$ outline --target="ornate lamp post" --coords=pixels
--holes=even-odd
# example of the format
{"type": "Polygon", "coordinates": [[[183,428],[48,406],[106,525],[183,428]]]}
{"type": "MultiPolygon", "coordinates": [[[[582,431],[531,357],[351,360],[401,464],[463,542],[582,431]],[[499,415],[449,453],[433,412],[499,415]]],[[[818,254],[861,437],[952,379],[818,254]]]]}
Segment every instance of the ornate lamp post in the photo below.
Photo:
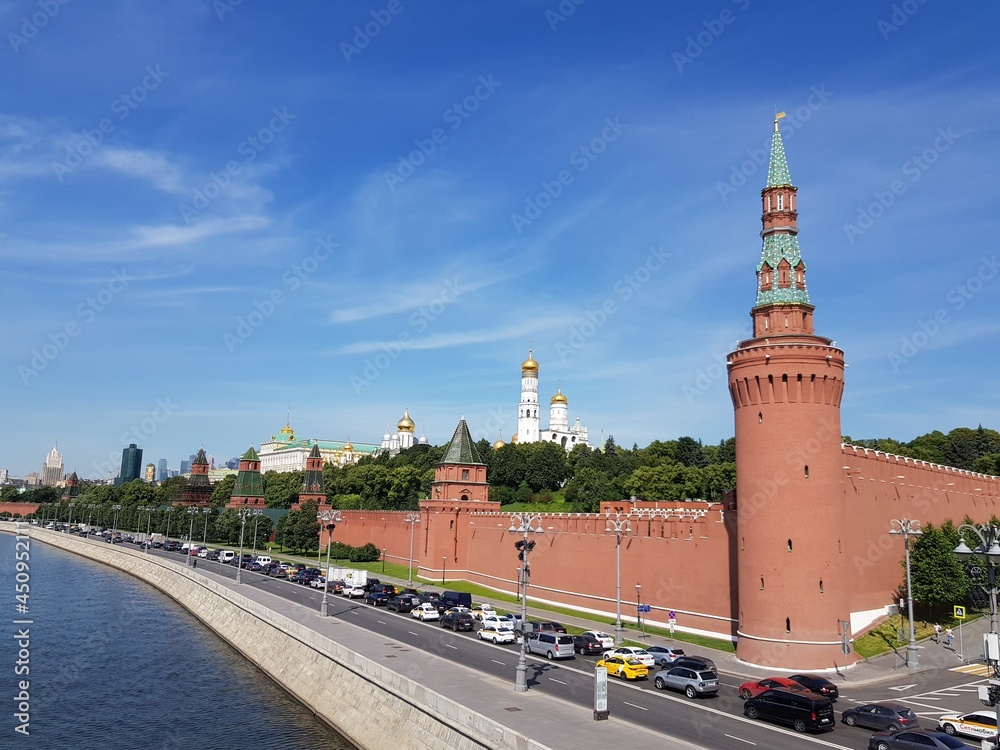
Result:
{"type": "Polygon", "coordinates": [[[526,641],[528,633],[527,614],[527,591],[530,574],[529,563],[529,554],[536,543],[529,540],[529,533],[543,533],[541,516],[529,514],[512,514],[512,520],[508,533],[514,533],[523,534],[523,540],[515,541],[515,547],[519,552],[519,558],[522,562],[521,583],[521,601],[522,607],[521,626],[522,630],[520,651],[515,676],[515,692],[524,692],[528,690],[526,675],[527,670],[526,653],[526,641]]]}
{"type": "Polygon", "coordinates": [[[902,534],[904,538],[905,561],[907,581],[907,593],[909,624],[909,642],[907,648],[906,667],[915,669],[919,667],[918,652],[915,636],[911,578],[909,536],[914,535],[921,535],[920,521],[904,518],[891,520],[890,534],[902,534]]]}
{"type": "Polygon", "coordinates": [[[621,583],[620,550],[622,535],[631,532],[629,517],[620,515],[614,519],[607,518],[605,533],[610,532],[616,534],[616,599],[617,607],[616,611],[615,640],[616,645],[621,645],[623,641],[623,627],[621,617],[621,583]]]}
{"type": "Polygon", "coordinates": [[[332,534],[335,529],[336,525],[342,521],[342,516],[340,510],[324,509],[318,513],[317,519],[325,528],[327,532],[327,565],[324,574],[324,592],[321,607],[320,614],[324,617],[328,616],[328,604],[330,553],[332,545],[332,534]]]}
{"type": "Polygon", "coordinates": [[[89,536],[92,529],[92,523],[93,510],[98,507],[100,507],[92,503],[85,506],[88,508],[87,535],[88,540],[89,536]]]}
{"type": "MultiPolygon", "coordinates": [[[[1000,652],[998,621],[997,586],[996,568],[1000,561],[1000,529],[992,525],[961,524],[958,528],[959,535],[969,531],[981,541],[974,550],[970,550],[963,538],[953,552],[963,562],[969,562],[974,556],[985,561],[986,582],[989,588],[990,618],[990,633],[986,636],[985,651],[986,662],[990,669],[990,684],[987,690],[988,699],[981,696],[983,704],[996,706],[997,719],[1000,720],[1000,652]]],[[[968,569],[978,584],[983,582],[983,572],[977,564],[968,569]]],[[[995,748],[999,738],[995,735],[987,739],[995,748]]]]}
{"type": "Polygon", "coordinates": [[[445,581],[446,573],[446,569],[447,557],[443,555],[442,560],[442,578],[441,585],[444,586],[446,585],[445,581]]]}
{"type": "Polygon", "coordinates": [[[241,528],[239,548],[239,554],[237,560],[236,584],[242,583],[242,554],[245,528],[248,516],[258,516],[263,512],[259,509],[253,509],[245,507],[238,510],[238,514],[240,518],[241,528]]]}
{"type": "Polygon", "coordinates": [[[416,512],[408,512],[404,520],[410,527],[410,550],[408,564],[408,586],[412,588],[413,582],[412,568],[413,560],[414,533],[415,525],[420,523],[420,514],[416,512]]]}
{"type": "Polygon", "coordinates": [[[209,515],[213,512],[213,508],[209,507],[202,508],[202,512],[205,516],[203,533],[203,546],[207,546],[207,528],[209,515]]]}
{"type": "Polygon", "coordinates": [[[187,565],[192,566],[192,554],[191,556],[192,545],[193,523],[195,515],[199,513],[199,508],[191,506],[193,507],[188,507],[186,511],[189,516],[189,531],[188,538],[187,565]]]}
{"type": "Polygon", "coordinates": [[[117,527],[117,523],[118,513],[122,507],[119,503],[112,506],[113,513],[114,511],[113,520],[112,541],[115,539],[117,527]]]}
{"type": "Polygon", "coordinates": [[[67,532],[68,534],[72,525],[72,517],[75,504],[71,502],[69,505],[69,517],[67,525],[67,532]]]}

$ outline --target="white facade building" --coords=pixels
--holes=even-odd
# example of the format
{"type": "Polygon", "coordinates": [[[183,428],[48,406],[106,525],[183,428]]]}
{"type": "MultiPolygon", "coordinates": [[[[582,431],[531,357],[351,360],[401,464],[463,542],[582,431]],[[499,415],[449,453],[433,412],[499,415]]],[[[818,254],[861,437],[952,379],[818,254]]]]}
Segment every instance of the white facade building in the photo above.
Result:
{"type": "Polygon", "coordinates": [[[549,428],[541,431],[538,410],[538,383],[539,367],[529,348],[529,358],[522,363],[521,396],[518,418],[518,433],[511,438],[514,443],[552,442],[559,443],[568,453],[577,445],[589,445],[588,429],[582,425],[578,415],[572,427],[569,425],[568,400],[559,388],[550,401],[549,428]]]}
{"type": "Polygon", "coordinates": [[[427,438],[423,436],[415,442],[415,425],[408,413],[408,408],[406,408],[403,416],[397,424],[397,433],[391,434],[387,429],[382,439],[380,450],[388,453],[393,457],[401,451],[411,448],[416,444],[427,444],[427,438]]]}

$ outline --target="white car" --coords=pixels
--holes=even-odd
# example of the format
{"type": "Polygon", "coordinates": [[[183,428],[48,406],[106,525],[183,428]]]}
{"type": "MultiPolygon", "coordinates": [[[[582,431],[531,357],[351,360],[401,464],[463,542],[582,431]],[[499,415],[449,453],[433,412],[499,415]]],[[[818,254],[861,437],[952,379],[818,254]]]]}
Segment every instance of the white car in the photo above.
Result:
{"type": "Polygon", "coordinates": [[[601,631],[584,631],[581,635],[585,636],[590,635],[599,643],[602,648],[609,649],[613,649],[615,644],[614,638],[610,635],[601,631]]]}
{"type": "Polygon", "coordinates": [[[499,617],[494,615],[495,616],[487,616],[482,618],[482,628],[490,628],[498,630],[508,630],[513,632],[514,628],[514,622],[511,620],[499,617]]]}
{"type": "Polygon", "coordinates": [[[472,608],[471,612],[474,618],[478,620],[484,620],[488,617],[497,617],[497,614],[494,608],[488,604],[482,604],[472,608]]]}
{"type": "Polygon", "coordinates": [[[411,617],[424,621],[439,620],[440,616],[435,606],[426,601],[411,610],[411,617]]]}
{"type": "Polygon", "coordinates": [[[937,728],[950,735],[961,735],[980,739],[993,738],[997,732],[996,714],[992,711],[984,711],[980,710],[962,714],[949,714],[939,717],[937,728]]]}
{"type": "Polygon", "coordinates": [[[603,658],[618,655],[636,659],[646,667],[651,668],[655,666],[655,660],[652,654],[642,648],[634,647],[621,647],[607,651],[603,654],[603,658]]]}
{"type": "Polygon", "coordinates": [[[345,586],[342,592],[342,595],[347,598],[363,598],[366,592],[363,586],[358,585],[356,586],[345,586]]]}
{"type": "Polygon", "coordinates": [[[493,627],[492,625],[484,625],[478,632],[478,638],[481,640],[487,640],[494,644],[503,643],[511,643],[515,642],[515,636],[513,629],[493,627]]]}

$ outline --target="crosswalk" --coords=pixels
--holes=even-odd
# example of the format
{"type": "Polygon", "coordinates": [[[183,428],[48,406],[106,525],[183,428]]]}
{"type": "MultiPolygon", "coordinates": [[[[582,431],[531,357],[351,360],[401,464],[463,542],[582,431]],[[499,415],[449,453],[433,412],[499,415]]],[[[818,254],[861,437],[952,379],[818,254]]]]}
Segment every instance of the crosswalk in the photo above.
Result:
{"type": "Polygon", "coordinates": [[[988,666],[984,664],[973,663],[951,668],[950,671],[983,677],[990,677],[990,670],[988,666]]]}

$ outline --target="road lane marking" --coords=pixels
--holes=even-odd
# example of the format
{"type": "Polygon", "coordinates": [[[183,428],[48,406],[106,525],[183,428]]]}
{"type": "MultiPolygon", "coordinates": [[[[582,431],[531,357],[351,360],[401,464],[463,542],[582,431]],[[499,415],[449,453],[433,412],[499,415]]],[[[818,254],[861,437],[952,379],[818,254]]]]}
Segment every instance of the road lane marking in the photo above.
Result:
{"type": "Polygon", "coordinates": [[[648,708],[635,704],[625,701],[623,701],[624,704],[644,711],[648,711],[648,708]]]}
{"type": "Polygon", "coordinates": [[[505,666],[505,663],[494,659],[491,659],[491,662],[504,666],[505,666]]]}
{"type": "Polygon", "coordinates": [[[406,631],[410,634],[419,637],[419,634],[413,631],[406,631]]]}
{"type": "Polygon", "coordinates": [[[724,736],[729,738],[743,742],[752,745],[756,746],[757,743],[732,735],[728,734],[724,734],[724,736]]]}
{"type": "Polygon", "coordinates": [[[458,647],[455,646],[451,644],[447,644],[446,642],[445,646],[453,649],[458,650],[458,647]]]}
{"type": "Polygon", "coordinates": [[[387,623],[385,621],[377,620],[378,623],[383,625],[387,623]]]}
{"type": "Polygon", "coordinates": [[[549,679],[554,682],[559,683],[557,684],[567,685],[567,683],[563,681],[553,678],[550,677],[549,679]]]}

